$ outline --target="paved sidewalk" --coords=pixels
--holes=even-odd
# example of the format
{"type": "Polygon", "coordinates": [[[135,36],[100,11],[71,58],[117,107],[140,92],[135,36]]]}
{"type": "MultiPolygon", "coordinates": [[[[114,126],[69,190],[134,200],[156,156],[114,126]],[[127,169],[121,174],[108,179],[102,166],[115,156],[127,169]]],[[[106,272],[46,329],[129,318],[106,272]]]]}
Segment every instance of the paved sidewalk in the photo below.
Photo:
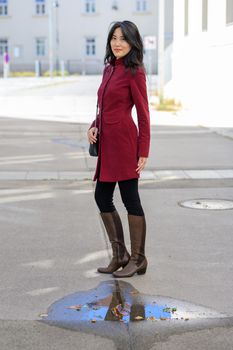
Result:
{"type": "MultiPolygon", "coordinates": [[[[80,123],[89,123],[94,119],[96,102],[96,93],[101,80],[101,75],[81,76],[72,76],[63,78],[59,77],[49,78],[10,78],[6,80],[0,79],[0,102],[1,108],[0,113],[0,117],[19,118],[34,120],[80,123]]],[[[198,102],[195,110],[184,109],[176,113],[170,112],[157,111],[150,107],[151,121],[151,125],[159,125],[202,126],[211,128],[215,128],[215,132],[221,132],[233,138],[233,119],[230,110],[228,115],[219,117],[219,113],[215,114],[212,110],[211,115],[206,111],[198,110],[198,102]]],[[[156,76],[152,76],[152,86],[154,86],[157,78],[156,76]]],[[[135,108],[133,114],[136,120],[135,108]]]]}
{"type": "Polygon", "coordinates": [[[79,75],[63,77],[52,77],[54,78],[46,77],[38,77],[40,78],[34,77],[10,77],[6,79],[0,78],[0,95],[3,96],[12,96],[17,95],[17,93],[24,91],[24,93],[26,93],[32,89],[39,89],[51,86],[64,84],[68,83],[72,83],[78,80],[79,79],[79,75]]]}
{"type": "MultiPolygon", "coordinates": [[[[204,169],[198,170],[197,169],[189,170],[145,170],[141,173],[140,179],[143,180],[158,180],[158,181],[182,179],[233,179],[233,168],[229,169],[219,170],[204,169]]],[[[92,178],[93,170],[91,171],[46,171],[0,171],[0,180],[76,180],[80,181],[85,180],[91,180],[92,178]]]]}
{"type": "MultiPolygon", "coordinates": [[[[97,159],[89,156],[86,132],[88,125],[77,122],[55,122],[55,115],[48,115],[48,121],[35,120],[36,109],[34,105],[35,114],[17,118],[0,118],[0,219],[1,259],[0,270],[1,282],[0,305],[0,350],[91,350],[95,349],[120,350],[232,350],[233,334],[232,272],[233,220],[232,210],[216,207],[223,200],[230,205],[233,200],[233,138],[210,127],[193,126],[183,117],[184,125],[180,124],[179,117],[172,115],[154,115],[160,125],[151,125],[151,150],[146,169],[142,174],[139,184],[140,196],[147,220],[146,254],[149,264],[145,275],[136,275],[129,279],[116,280],[110,275],[98,274],[97,268],[108,263],[112,253],[94,198],[94,184],[91,180],[97,159]],[[130,317],[126,323],[111,320],[120,306],[130,307],[130,317]],[[184,208],[184,202],[195,202],[196,209],[184,208]],[[206,200],[201,203],[200,199],[213,201],[212,211],[206,200]],[[166,310],[171,307],[177,308],[174,314],[166,310]],[[54,316],[54,323],[45,323],[54,316]]],[[[126,245],[130,251],[130,238],[126,211],[117,185],[113,199],[122,220],[126,245]]],[[[94,89],[96,82],[88,80],[89,90],[94,89]]],[[[50,89],[42,91],[45,95],[51,93],[50,89]]],[[[59,86],[62,94],[65,86],[59,86]]]]}

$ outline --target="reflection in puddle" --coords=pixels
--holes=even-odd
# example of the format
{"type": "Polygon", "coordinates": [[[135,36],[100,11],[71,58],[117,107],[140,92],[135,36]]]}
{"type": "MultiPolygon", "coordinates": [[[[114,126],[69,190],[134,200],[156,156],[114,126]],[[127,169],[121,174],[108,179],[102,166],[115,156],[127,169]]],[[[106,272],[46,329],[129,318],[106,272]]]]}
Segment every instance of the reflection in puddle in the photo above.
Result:
{"type": "Polygon", "coordinates": [[[177,334],[207,328],[225,326],[233,323],[233,319],[206,307],[167,297],[148,295],[138,292],[130,283],[123,281],[115,280],[102,282],[98,286],[98,287],[88,291],[80,292],[69,295],[57,301],[50,306],[47,313],[41,315],[42,320],[38,321],[50,325],[105,337],[114,341],[114,347],[118,350],[127,350],[131,349],[138,350],[149,350],[155,342],[164,341],[172,334],[177,334]]]}
{"type": "Polygon", "coordinates": [[[72,294],[56,302],[48,309],[48,313],[46,317],[46,321],[53,321],[63,323],[79,323],[83,321],[87,321],[94,323],[101,321],[117,321],[127,324],[131,322],[146,321],[165,321],[170,319],[188,321],[192,319],[198,318],[215,317],[219,314],[212,310],[195,306],[189,303],[176,300],[171,298],[147,296],[134,289],[131,284],[123,281],[114,280],[100,283],[99,287],[89,291],[72,294]]]}

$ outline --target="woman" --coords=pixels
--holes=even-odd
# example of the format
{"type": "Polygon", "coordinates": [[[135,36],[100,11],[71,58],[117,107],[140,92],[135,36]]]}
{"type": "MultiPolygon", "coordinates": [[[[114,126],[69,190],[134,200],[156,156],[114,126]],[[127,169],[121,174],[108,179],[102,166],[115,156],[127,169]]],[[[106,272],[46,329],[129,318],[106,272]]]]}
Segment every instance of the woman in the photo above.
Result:
{"type": "Polygon", "coordinates": [[[97,180],[95,191],[95,199],[112,246],[113,256],[110,264],[106,267],[99,267],[97,272],[106,273],[113,273],[113,277],[132,277],[135,273],[144,274],[148,264],[145,253],[146,222],[138,191],[138,179],[148,159],[150,139],[150,125],[145,73],[143,66],[143,43],[136,25],[129,21],[115,22],[108,33],[105,58],[105,67],[102,82],[98,91],[98,100],[99,110],[96,125],[94,120],[88,131],[88,139],[90,143],[97,142],[97,133],[99,133],[99,149],[97,165],[93,181],[97,180]],[[121,220],[113,202],[113,194],[117,181],[122,200],[127,210],[131,245],[131,256],[126,248],[121,220]],[[136,106],[138,125],[138,130],[132,118],[131,111],[134,105],[136,106]],[[117,271],[120,267],[124,268],[117,271]]]}

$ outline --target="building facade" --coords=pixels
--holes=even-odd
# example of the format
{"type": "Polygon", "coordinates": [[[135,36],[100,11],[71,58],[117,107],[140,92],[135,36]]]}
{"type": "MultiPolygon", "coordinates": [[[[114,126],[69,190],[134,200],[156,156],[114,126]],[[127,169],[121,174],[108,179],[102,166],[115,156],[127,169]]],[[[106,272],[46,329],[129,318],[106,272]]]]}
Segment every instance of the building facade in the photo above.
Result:
{"type": "MultiPolygon", "coordinates": [[[[63,61],[67,70],[71,73],[98,73],[102,72],[107,34],[111,22],[117,21],[128,20],[135,22],[141,33],[142,37],[151,36],[158,38],[158,0],[39,0],[0,0],[0,62],[3,61],[4,52],[9,52],[11,71],[34,71],[36,61],[40,61],[43,72],[49,68],[49,57],[52,53],[54,67],[59,68],[61,60],[63,61]]],[[[165,46],[171,44],[173,37],[173,0],[165,0],[165,46]]],[[[157,50],[155,49],[150,52],[152,59],[152,71],[157,72],[157,50]]],[[[145,51],[145,61],[148,57],[149,52],[145,51]]]]}
{"type": "Polygon", "coordinates": [[[210,118],[210,123],[216,124],[224,119],[232,120],[233,109],[232,104],[232,93],[233,71],[232,67],[233,57],[233,0],[174,0],[174,29],[172,61],[172,79],[167,88],[167,94],[171,95],[184,104],[192,109],[197,111],[197,115],[202,113],[204,119],[210,118]]]}

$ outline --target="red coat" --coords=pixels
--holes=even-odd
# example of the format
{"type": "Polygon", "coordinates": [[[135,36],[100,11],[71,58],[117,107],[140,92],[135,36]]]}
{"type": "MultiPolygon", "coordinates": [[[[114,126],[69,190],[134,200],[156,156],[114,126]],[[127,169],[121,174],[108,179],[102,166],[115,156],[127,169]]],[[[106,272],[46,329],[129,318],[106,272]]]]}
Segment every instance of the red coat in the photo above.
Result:
{"type": "MultiPolygon", "coordinates": [[[[98,95],[99,111],[97,119],[97,126],[100,131],[100,138],[99,151],[95,174],[93,180],[99,179],[99,181],[110,182],[114,182],[141,177],[136,171],[139,156],[148,158],[150,141],[150,122],[145,73],[142,67],[138,68],[134,76],[128,68],[127,72],[122,57],[111,64],[107,65],[104,70],[102,82],[98,90],[98,95]],[[136,107],[138,122],[138,129],[132,118],[131,111],[134,104],[136,107]]],[[[95,120],[90,127],[94,126],[95,120]]]]}

